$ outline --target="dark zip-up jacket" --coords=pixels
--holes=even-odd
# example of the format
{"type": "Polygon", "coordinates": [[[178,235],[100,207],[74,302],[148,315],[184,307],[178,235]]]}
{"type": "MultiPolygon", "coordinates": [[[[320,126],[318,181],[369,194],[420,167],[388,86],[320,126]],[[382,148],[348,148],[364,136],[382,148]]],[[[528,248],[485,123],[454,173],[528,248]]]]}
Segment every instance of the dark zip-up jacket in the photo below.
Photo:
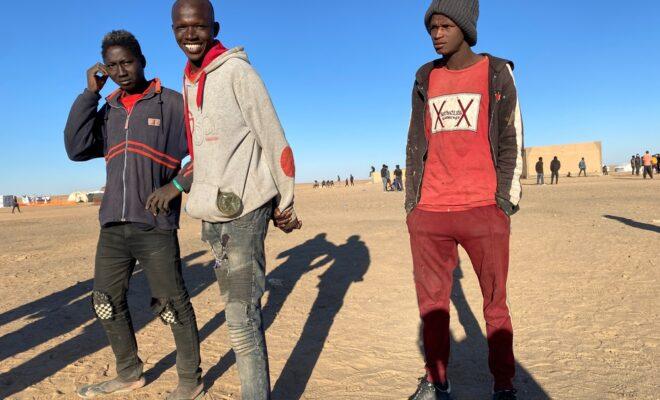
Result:
{"type": "MultiPolygon", "coordinates": [[[[522,153],[523,145],[523,126],[513,74],[513,62],[485,54],[489,59],[489,125],[489,135],[492,157],[496,172],[497,181],[496,202],[509,214],[516,212],[522,194],[520,180],[523,167],[522,153]]],[[[406,153],[406,192],[405,209],[408,214],[414,209],[420,200],[421,188],[428,148],[425,129],[430,74],[433,69],[444,67],[446,62],[442,59],[438,59],[424,65],[418,70],[412,92],[412,111],[406,153]]]]}
{"type": "Polygon", "coordinates": [[[551,162],[550,166],[550,170],[553,172],[557,172],[560,170],[561,166],[561,164],[559,160],[553,159],[551,162]]]}
{"type": "Polygon", "coordinates": [[[536,173],[539,174],[543,174],[544,172],[544,164],[542,161],[538,161],[535,166],[536,173]]]}
{"type": "MultiPolygon", "coordinates": [[[[106,187],[100,210],[100,222],[102,226],[119,222],[131,222],[149,225],[163,229],[178,229],[181,201],[180,196],[170,202],[170,212],[155,216],[145,209],[146,200],[153,191],[170,182],[180,173],[181,161],[188,153],[184,121],[182,94],[163,87],[156,79],[156,84],[135,104],[130,115],[119,100],[120,91],[116,91],[106,98],[106,103],[99,109],[100,95],[86,89],[75,101],[71,109],[64,132],[65,147],[69,158],[74,161],[85,161],[96,158],[104,157],[106,161],[106,187]]],[[[187,180],[181,176],[181,181],[187,180]]]]}

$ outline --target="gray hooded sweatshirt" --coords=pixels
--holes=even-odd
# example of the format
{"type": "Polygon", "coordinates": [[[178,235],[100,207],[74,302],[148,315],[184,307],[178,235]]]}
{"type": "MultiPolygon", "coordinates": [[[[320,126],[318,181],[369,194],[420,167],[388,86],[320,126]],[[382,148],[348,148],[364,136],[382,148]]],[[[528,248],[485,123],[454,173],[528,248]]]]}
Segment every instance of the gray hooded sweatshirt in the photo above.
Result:
{"type": "Polygon", "coordinates": [[[295,168],[292,153],[268,93],[260,77],[250,64],[246,53],[239,47],[228,50],[203,69],[206,74],[201,107],[196,104],[201,73],[194,80],[184,79],[184,94],[188,108],[194,153],[192,186],[185,210],[191,217],[210,222],[226,222],[244,216],[275,198],[275,204],[282,211],[293,205],[295,168]],[[224,215],[217,205],[218,192],[236,194],[241,200],[242,208],[237,215],[224,215]]]}

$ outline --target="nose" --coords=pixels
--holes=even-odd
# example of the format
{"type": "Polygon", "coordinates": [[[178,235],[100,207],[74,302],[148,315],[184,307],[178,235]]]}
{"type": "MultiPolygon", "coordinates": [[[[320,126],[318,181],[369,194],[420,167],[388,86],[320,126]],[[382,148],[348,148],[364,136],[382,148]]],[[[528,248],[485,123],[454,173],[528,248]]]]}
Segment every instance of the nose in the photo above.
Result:
{"type": "Polygon", "coordinates": [[[118,64],[118,66],[117,70],[118,76],[123,76],[127,75],[127,71],[125,67],[120,64],[118,64]]]}
{"type": "Polygon", "coordinates": [[[184,38],[187,40],[193,40],[197,38],[196,33],[196,31],[194,27],[187,27],[185,31],[184,38]]]}

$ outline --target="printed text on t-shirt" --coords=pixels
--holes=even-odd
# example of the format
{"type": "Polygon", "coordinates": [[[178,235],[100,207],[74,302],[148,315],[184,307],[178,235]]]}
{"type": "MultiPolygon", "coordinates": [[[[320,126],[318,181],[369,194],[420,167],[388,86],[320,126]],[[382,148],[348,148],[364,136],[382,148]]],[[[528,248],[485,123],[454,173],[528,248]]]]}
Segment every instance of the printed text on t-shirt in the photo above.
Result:
{"type": "Polygon", "coordinates": [[[429,111],[431,115],[431,133],[435,134],[440,132],[455,131],[471,131],[476,132],[478,127],[479,114],[481,98],[481,94],[460,93],[435,97],[429,100],[429,111]]]}

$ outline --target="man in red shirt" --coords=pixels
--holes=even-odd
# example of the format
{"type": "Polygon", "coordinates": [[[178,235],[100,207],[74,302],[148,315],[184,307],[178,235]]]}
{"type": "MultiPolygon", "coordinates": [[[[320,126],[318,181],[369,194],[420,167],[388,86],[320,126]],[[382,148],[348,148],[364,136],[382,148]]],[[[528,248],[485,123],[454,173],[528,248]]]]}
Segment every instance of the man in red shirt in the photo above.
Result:
{"type": "Polygon", "coordinates": [[[514,63],[487,55],[475,54],[471,48],[477,41],[478,0],[434,0],[426,13],[425,22],[436,51],[442,58],[422,66],[418,72],[413,90],[413,108],[407,146],[406,207],[412,252],[414,277],[423,327],[422,331],[427,372],[410,400],[451,399],[451,388],[447,374],[450,341],[449,326],[449,301],[452,285],[452,274],[459,261],[457,248],[459,244],[467,251],[481,285],[489,349],[489,366],[494,378],[494,400],[517,399],[512,380],[514,376],[513,331],[506,299],[506,286],[509,258],[510,216],[517,211],[521,195],[521,185],[523,133],[521,115],[512,71],[514,63]]]}

